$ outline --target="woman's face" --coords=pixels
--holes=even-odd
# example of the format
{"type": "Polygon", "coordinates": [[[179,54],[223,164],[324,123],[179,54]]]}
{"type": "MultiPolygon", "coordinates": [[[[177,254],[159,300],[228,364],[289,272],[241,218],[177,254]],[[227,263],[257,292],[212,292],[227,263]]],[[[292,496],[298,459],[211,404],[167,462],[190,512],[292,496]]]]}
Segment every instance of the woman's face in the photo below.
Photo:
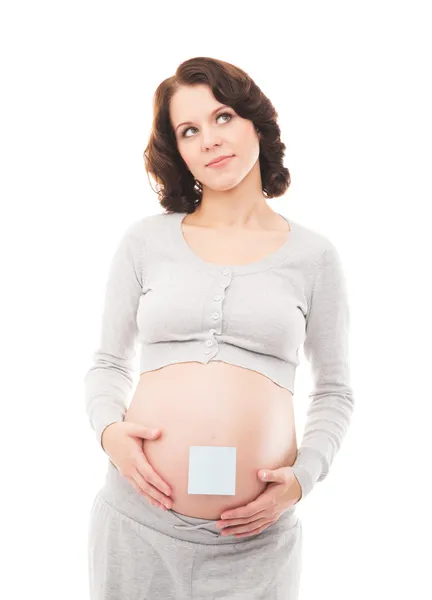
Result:
{"type": "Polygon", "coordinates": [[[170,118],[177,142],[178,150],[191,173],[203,186],[216,190],[227,190],[239,184],[253,168],[259,157],[259,138],[252,121],[242,118],[230,107],[223,105],[214,98],[209,87],[204,84],[196,84],[192,86],[182,86],[173,95],[170,105],[170,118]],[[235,156],[216,168],[207,166],[211,160],[222,155],[235,156]]]}

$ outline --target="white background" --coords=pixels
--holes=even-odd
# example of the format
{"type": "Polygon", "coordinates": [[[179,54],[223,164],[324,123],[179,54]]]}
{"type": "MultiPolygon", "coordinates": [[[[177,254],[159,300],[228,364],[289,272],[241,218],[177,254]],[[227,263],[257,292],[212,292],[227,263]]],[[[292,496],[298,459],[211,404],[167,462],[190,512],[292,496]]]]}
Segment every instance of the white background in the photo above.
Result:
{"type": "MultiPolygon", "coordinates": [[[[4,2],[0,13],[1,75],[1,240],[2,308],[1,312],[2,392],[1,597],[10,600],[39,596],[47,600],[87,599],[87,530],[90,507],[104,477],[106,457],[97,446],[84,411],[83,378],[96,345],[108,260],[122,231],[138,217],[162,211],[145,173],[142,155],[151,128],[153,91],[183,60],[206,55],[233,63],[247,71],[277,108],[292,183],[283,201],[272,198],[270,207],[328,236],[338,246],[346,269],[351,305],[351,366],[356,408],[351,427],[329,475],[298,508],[303,524],[304,548],[300,600],[330,597],[334,600],[431,598],[431,371],[430,216],[431,190],[431,25],[427,2],[348,2],[194,3],[86,2],[4,2]]],[[[297,431],[302,432],[310,382],[308,367],[304,362],[297,370],[295,403],[297,431]]]]}

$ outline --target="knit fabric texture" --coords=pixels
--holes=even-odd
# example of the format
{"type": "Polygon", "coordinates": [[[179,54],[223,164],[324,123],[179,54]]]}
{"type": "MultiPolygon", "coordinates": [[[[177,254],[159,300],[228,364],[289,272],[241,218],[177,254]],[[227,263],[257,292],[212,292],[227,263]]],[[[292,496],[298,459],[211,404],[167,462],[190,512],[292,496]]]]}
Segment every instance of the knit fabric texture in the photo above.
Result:
{"type": "Polygon", "coordinates": [[[216,360],[257,371],[294,394],[296,369],[301,345],[311,369],[312,386],[303,437],[292,469],[302,488],[302,498],[306,497],[317,483],[325,479],[349,426],[354,406],[349,367],[349,337],[350,311],[344,270],[338,250],[328,237],[286,217],[290,227],[286,241],[279,249],[260,260],[242,265],[226,265],[207,262],[193,251],[184,238],[182,224],[186,212],[166,212],[144,217],[130,224],[119,238],[111,257],[105,291],[99,343],[84,379],[86,412],[100,446],[104,429],[110,424],[123,421],[133,393],[134,363],[139,349],[140,374],[170,364],[193,361],[204,363],[216,360]]]}

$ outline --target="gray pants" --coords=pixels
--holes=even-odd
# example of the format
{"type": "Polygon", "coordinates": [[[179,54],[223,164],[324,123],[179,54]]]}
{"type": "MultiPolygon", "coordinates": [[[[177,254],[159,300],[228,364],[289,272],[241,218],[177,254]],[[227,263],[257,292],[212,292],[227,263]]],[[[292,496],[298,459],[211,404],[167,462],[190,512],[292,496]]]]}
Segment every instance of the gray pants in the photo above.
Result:
{"type": "Polygon", "coordinates": [[[88,533],[88,558],[90,593],[91,600],[214,600],[218,599],[241,600],[298,600],[302,550],[302,525],[294,506],[285,511],[277,521],[259,533],[251,537],[237,538],[233,535],[221,536],[215,520],[206,520],[183,515],[172,510],[164,511],[148,503],[118,471],[109,460],[105,484],[97,494],[91,510],[88,533]]]}

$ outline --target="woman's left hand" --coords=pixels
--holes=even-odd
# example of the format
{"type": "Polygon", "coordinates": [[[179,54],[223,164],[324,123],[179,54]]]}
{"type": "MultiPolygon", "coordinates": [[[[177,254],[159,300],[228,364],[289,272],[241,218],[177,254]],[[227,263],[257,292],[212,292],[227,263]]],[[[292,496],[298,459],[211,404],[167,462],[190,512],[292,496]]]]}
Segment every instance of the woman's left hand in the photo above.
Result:
{"type": "Polygon", "coordinates": [[[228,510],[221,514],[221,521],[217,522],[218,529],[222,524],[221,535],[235,535],[235,537],[247,537],[258,534],[270,525],[278,520],[285,511],[300,500],[302,495],[302,489],[290,466],[277,469],[259,471],[258,476],[260,480],[269,482],[269,484],[257,498],[245,506],[228,510]],[[267,474],[265,478],[261,477],[262,472],[267,474]]]}

